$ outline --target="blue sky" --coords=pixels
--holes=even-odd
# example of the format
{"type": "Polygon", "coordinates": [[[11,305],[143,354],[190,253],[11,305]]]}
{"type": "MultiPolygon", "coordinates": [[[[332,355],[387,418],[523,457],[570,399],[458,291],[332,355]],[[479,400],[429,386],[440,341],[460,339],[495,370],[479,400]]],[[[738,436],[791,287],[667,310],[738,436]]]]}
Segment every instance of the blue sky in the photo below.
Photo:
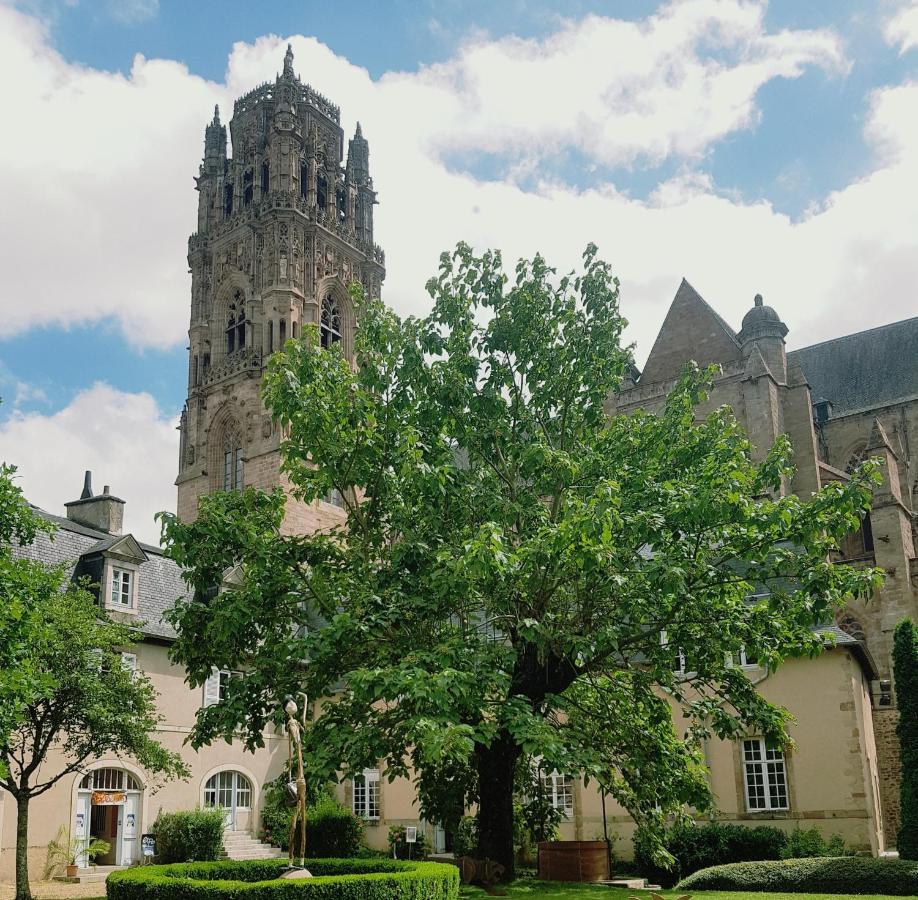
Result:
{"type": "Polygon", "coordinates": [[[188,286],[183,248],[195,222],[193,185],[204,127],[215,101],[228,113],[233,97],[276,73],[289,38],[301,77],[340,104],[345,130],[363,120],[380,200],[377,238],[387,251],[386,299],[401,312],[424,311],[423,279],[435,268],[437,252],[461,238],[504,248],[508,258],[541,250],[561,266],[571,266],[587,240],[595,240],[619,270],[639,358],[645,355],[681,276],[690,280],[734,326],[760,290],[788,321],[792,347],[917,313],[918,233],[914,203],[918,162],[918,3],[913,0],[620,0],[616,2],[461,2],[454,0],[325,3],[175,2],[171,0],[0,0],[0,90],[21,140],[0,154],[8,201],[0,211],[7,279],[0,336],[0,456],[21,463],[24,484],[44,505],[69,499],[85,466],[108,468],[114,490],[141,495],[143,515],[170,502],[175,418],[184,399],[188,286]],[[146,478],[124,464],[117,437],[128,423],[146,478]],[[59,478],[39,477],[39,461],[64,456],[59,478]],[[114,440],[100,450],[94,407],[114,440]]]}

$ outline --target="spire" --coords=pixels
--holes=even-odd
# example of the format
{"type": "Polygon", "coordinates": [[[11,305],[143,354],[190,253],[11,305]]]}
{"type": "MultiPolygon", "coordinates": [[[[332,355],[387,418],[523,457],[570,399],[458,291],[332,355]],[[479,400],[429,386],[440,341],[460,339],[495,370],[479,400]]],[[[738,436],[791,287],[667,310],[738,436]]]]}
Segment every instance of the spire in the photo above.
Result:
{"type": "Polygon", "coordinates": [[[293,64],[294,55],[292,49],[292,45],[288,43],[284,59],[283,75],[285,76],[294,77],[293,64]]]}
{"type": "Polygon", "coordinates": [[[214,108],[214,116],[211,124],[217,126],[221,125],[220,120],[219,106],[217,103],[214,108]]]}
{"type": "Polygon", "coordinates": [[[362,137],[362,131],[360,122],[358,120],[356,127],[355,137],[359,137],[358,138],[362,137]]]}

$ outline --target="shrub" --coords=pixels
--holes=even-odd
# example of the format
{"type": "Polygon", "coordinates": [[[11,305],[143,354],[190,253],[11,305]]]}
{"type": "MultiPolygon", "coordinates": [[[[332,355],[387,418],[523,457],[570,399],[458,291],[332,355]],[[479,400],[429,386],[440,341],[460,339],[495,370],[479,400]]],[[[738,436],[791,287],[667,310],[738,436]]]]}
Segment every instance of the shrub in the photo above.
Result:
{"type": "Polygon", "coordinates": [[[896,696],[899,713],[897,729],[901,751],[901,773],[900,794],[901,816],[897,839],[897,847],[901,859],[918,859],[918,630],[913,622],[906,619],[899,623],[894,632],[893,657],[896,696]]]}
{"type": "Polygon", "coordinates": [[[307,811],[307,850],[311,856],[326,858],[344,858],[357,856],[362,846],[364,822],[332,799],[322,799],[307,811]]]}
{"type": "Polygon", "coordinates": [[[413,859],[422,859],[426,854],[426,838],[420,827],[417,831],[417,840],[413,845],[409,845],[405,839],[406,829],[404,825],[391,825],[388,831],[388,842],[390,854],[394,851],[396,857],[400,860],[407,860],[409,856],[413,859]]]}
{"type": "Polygon", "coordinates": [[[218,809],[169,812],[160,812],[151,829],[156,837],[156,862],[167,863],[176,863],[192,861],[206,861],[218,859],[221,851],[224,827],[224,812],[218,809]]]}
{"type": "Polygon", "coordinates": [[[704,825],[689,824],[676,826],[666,831],[665,848],[676,858],[673,867],[667,871],[653,862],[650,843],[645,832],[639,829],[634,838],[635,862],[640,874],[655,882],[670,886],[682,877],[709,866],[754,860],[777,860],[787,843],[787,835],[776,827],[764,826],[751,828],[727,823],[712,822],[704,825]]]}
{"type": "Polygon", "coordinates": [[[456,857],[465,856],[473,856],[477,853],[478,831],[478,825],[476,817],[466,816],[461,819],[457,827],[453,843],[453,850],[456,857]]]}
{"type": "Polygon", "coordinates": [[[869,894],[883,894],[897,896],[918,896],[918,863],[906,860],[840,857],[740,863],[713,867],[696,872],[679,883],[679,890],[722,890],[727,891],[825,893],[846,895],[869,894]]]}
{"type": "Polygon", "coordinates": [[[458,900],[459,869],[452,865],[423,862],[407,862],[394,860],[308,859],[305,864],[315,878],[283,880],[279,878],[286,864],[284,860],[221,861],[132,868],[113,872],[106,881],[107,900],[392,900],[458,900]]]}
{"type": "MultiPolygon", "coordinates": [[[[264,785],[264,798],[261,814],[261,828],[260,835],[262,840],[284,849],[288,847],[290,831],[296,806],[287,789],[290,776],[285,772],[277,778],[264,785]]],[[[335,799],[331,787],[328,783],[317,782],[314,787],[312,779],[307,784],[307,813],[325,801],[335,799]]],[[[307,832],[307,849],[309,846],[310,836],[307,832]]],[[[316,856],[325,855],[317,852],[316,856]]]]}
{"type": "Polygon", "coordinates": [[[795,828],[787,838],[787,842],[780,854],[781,859],[827,857],[835,857],[853,855],[853,851],[847,850],[842,836],[838,834],[832,834],[827,841],[815,826],[807,830],[795,828]]]}

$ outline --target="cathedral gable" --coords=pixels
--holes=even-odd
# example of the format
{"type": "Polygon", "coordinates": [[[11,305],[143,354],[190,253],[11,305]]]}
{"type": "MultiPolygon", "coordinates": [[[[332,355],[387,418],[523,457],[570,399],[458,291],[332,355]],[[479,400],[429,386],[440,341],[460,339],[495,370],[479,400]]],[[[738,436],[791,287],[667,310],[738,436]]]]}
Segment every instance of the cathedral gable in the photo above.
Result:
{"type": "Polygon", "coordinates": [[[742,353],[736,334],[687,281],[683,279],[652,348],[640,379],[641,385],[674,379],[681,373],[687,361],[693,360],[701,366],[742,360],[742,353]]]}

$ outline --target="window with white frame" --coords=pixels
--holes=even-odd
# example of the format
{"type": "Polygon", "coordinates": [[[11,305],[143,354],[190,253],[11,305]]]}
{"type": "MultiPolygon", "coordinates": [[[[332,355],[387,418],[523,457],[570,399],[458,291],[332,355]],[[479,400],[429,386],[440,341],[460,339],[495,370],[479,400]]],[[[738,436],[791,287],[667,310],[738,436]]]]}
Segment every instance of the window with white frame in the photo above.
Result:
{"type": "Polygon", "coordinates": [[[220,670],[214,669],[204,685],[204,697],[203,702],[204,706],[211,706],[223,701],[226,697],[228,685],[231,678],[236,678],[241,677],[241,673],[227,670],[220,670]]]}
{"type": "Polygon", "coordinates": [[[224,771],[213,775],[206,783],[204,789],[204,807],[209,808],[219,807],[226,809],[251,809],[252,789],[251,783],[247,777],[238,771],[224,771]]]}
{"type": "Polygon", "coordinates": [[[569,777],[555,772],[542,775],[542,785],[547,799],[549,799],[553,808],[562,812],[565,817],[571,817],[573,813],[573,783],[569,777]]]}
{"type": "Polygon", "coordinates": [[[369,820],[377,820],[380,816],[380,774],[378,770],[365,769],[362,775],[356,776],[353,780],[352,809],[355,816],[369,820]]]}
{"type": "Polygon", "coordinates": [[[732,654],[728,654],[727,665],[729,666],[745,668],[754,667],[758,665],[757,661],[754,655],[751,651],[747,651],[745,647],[741,647],[738,651],[734,651],[732,654]]]}
{"type": "Polygon", "coordinates": [[[122,608],[129,608],[133,606],[133,573],[129,570],[113,567],[112,572],[110,597],[112,606],[122,608]]]}
{"type": "Polygon", "coordinates": [[[786,765],[783,752],[780,748],[768,746],[765,740],[760,738],[742,740],[743,767],[747,806],[748,811],[788,810],[788,795],[786,765]]]}
{"type": "MultiPolygon", "coordinates": [[[[680,676],[686,674],[686,658],[683,650],[680,646],[672,649],[673,655],[673,660],[672,671],[680,676]]],[[[661,645],[665,647],[669,647],[669,643],[666,631],[661,631],[660,637],[661,645]]]]}

